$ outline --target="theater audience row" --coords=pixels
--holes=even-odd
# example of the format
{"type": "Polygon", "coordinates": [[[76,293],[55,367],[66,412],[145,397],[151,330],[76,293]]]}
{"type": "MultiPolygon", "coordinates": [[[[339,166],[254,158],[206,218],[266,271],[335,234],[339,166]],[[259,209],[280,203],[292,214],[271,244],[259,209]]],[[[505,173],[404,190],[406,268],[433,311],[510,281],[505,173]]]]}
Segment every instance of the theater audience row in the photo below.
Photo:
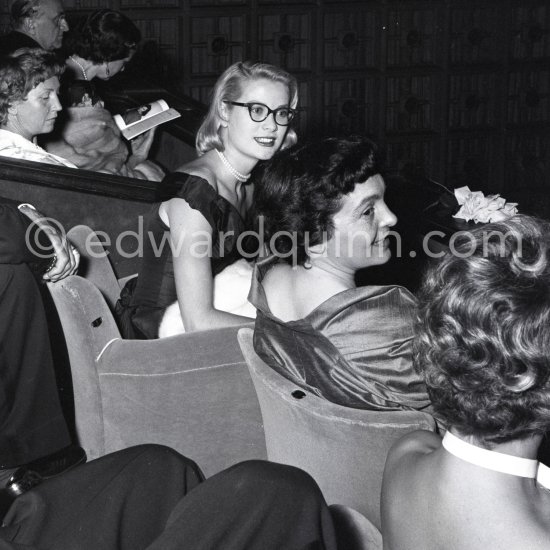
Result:
{"type": "MultiPolygon", "coordinates": [[[[546,548],[550,534],[548,522],[548,470],[536,460],[537,450],[548,427],[548,387],[550,248],[550,228],[548,222],[522,215],[483,227],[457,241],[454,255],[450,251],[427,271],[419,298],[415,364],[424,377],[436,416],[448,427],[444,438],[428,432],[414,432],[398,442],[390,452],[384,474],[382,504],[382,528],[385,548],[394,549],[546,548]]],[[[101,529],[101,548],[196,548],[218,548],[221,540],[226,548],[338,547],[337,537],[329,510],[313,480],[294,468],[258,462],[242,463],[204,482],[198,467],[169,449],[146,446],[121,451],[46,480],[16,499],[6,514],[0,536],[5,548],[98,548],[97,529],[101,529]]],[[[7,284],[23,300],[13,303],[14,292],[2,293],[2,316],[11,302],[16,316],[30,320],[24,307],[35,283],[21,272],[7,284]]],[[[52,263],[48,277],[59,278],[74,272],[76,266],[68,246],[66,255],[52,263]]],[[[27,231],[14,206],[3,203],[1,222],[27,231]]],[[[4,239],[0,248],[3,261],[18,250],[6,248],[4,239]]],[[[3,263],[0,268],[2,278],[12,266],[3,263]]],[[[10,346],[2,346],[2,358],[10,346]]]]}
{"type": "Polygon", "coordinates": [[[110,112],[106,109],[93,79],[107,80],[124,70],[126,63],[134,56],[141,35],[134,23],[121,13],[107,9],[94,12],[70,30],[62,43],[66,62],[62,64],[55,53],[39,49],[21,48],[4,57],[0,64],[0,110],[4,113],[0,125],[0,155],[81,168],[128,177],[160,181],[165,174],[161,168],[147,159],[154,137],[154,129],[146,132],[129,141],[123,138],[110,112]]]}
{"type": "MultiPolygon", "coordinates": [[[[540,486],[547,471],[536,460],[536,452],[547,429],[548,401],[549,224],[525,215],[474,231],[428,270],[418,299],[401,286],[355,287],[356,271],[390,261],[388,236],[397,219],[384,200],[384,167],[378,145],[363,137],[351,136],[299,144],[291,123],[298,107],[297,80],[281,68],[259,63],[236,63],[227,69],[214,86],[209,112],[197,135],[197,158],[166,177],[181,184],[177,196],[152,208],[147,228],[157,241],[146,250],[139,273],[124,289],[117,310],[126,337],[157,338],[167,309],[175,310],[180,332],[243,323],[251,319],[222,306],[216,296],[235,292],[235,277],[222,278],[244,256],[259,259],[239,273],[243,303],[248,293],[256,315],[255,349],[277,371],[310,391],[342,405],[377,410],[428,409],[448,431],[442,440],[437,434],[413,433],[397,444],[388,457],[384,479],[382,510],[384,544],[388,549],[475,548],[543,548],[550,538],[548,495],[540,486]],[[154,253],[167,236],[171,246],[154,253]],[[256,238],[240,238],[253,227],[256,238]],[[210,253],[196,253],[204,244],[210,253]]],[[[314,485],[291,470],[272,469],[274,493],[287,484],[306,487],[294,503],[306,513],[287,525],[286,543],[272,535],[280,532],[280,509],[293,510],[269,492],[263,493],[261,524],[265,527],[255,540],[244,519],[250,514],[250,483],[236,506],[213,519],[201,511],[234,492],[231,470],[203,484],[194,501],[184,488],[167,502],[165,493],[157,496],[166,513],[133,547],[177,547],[191,533],[232,533],[225,548],[262,548],[314,544],[331,549],[336,543],[328,509],[314,485]]],[[[71,166],[70,155],[48,152],[35,145],[36,135],[51,132],[61,106],[57,98],[63,67],[47,52],[30,50],[2,59],[0,87],[0,154],[71,166]]],[[[108,521],[99,506],[84,508],[69,520],[59,496],[67,485],[78,487],[92,475],[92,463],[40,485],[12,506],[4,523],[21,527],[12,542],[39,546],[93,543],[92,525],[103,524],[114,542],[126,527],[108,521]],[[27,507],[36,497],[57,511],[58,523],[48,525],[27,507]],[[58,538],[57,531],[67,521],[73,526],[58,538]]],[[[123,68],[140,36],[126,40],[120,63],[87,56],[85,32],[68,62],[84,80],[71,89],[94,94],[87,80],[123,68]]],[[[133,508],[127,526],[140,522],[143,506],[127,502],[128,480],[121,477],[120,500],[111,498],[114,488],[105,489],[100,482],[132,452],[101,461],[98,489],[120,509],[133,508]]],[[[190,488],[200,482],[201,472],[178,457],[184,468],[173,475],[189,480],[190,488]]],[[[245,464],[237,470],[246,480],[255,479],[255,466],[245,464]]],[[[84,24],[92,27],[103,19],[99,11],[84,24]]],[[[204,534],[204,548],[217,546],[204,534]]],[[[83,162],[94,161],[83,151],[83,162]]]]}

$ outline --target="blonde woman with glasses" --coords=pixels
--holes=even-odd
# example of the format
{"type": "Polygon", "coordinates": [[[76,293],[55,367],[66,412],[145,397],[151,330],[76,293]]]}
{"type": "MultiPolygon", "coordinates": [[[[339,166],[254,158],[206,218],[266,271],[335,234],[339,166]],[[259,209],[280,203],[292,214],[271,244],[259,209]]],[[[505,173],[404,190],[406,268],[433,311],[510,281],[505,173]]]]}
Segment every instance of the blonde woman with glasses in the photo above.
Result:
{"type": "MultiPolygon", "coordinates": [[[[250,321],[251,317],[229,312],[235,309],[214,296],[214,278],[225,268],[236,262],[241,255],[239,236],[248,229],[253,190],[250,174],[258,162],[268,160],[280,149],[293,145],[298,138],[290,125],[295,115],[298,98],[297,83],[294,77],[277,67],[267,64],[238,62],[228,68],[214,86],[210,107],[196,138],[198,158],[184,165],[164,179],[180,187],[176,197],[155,206],[146,223],[147,234],[139,277],[124,289],[117,308],[125,337],[142,338],[158,338],[160,325],[168,306],[172,305],[162,326],[171,325],[162,335],[184,330],[191,331],[240,324],[250,321]]],[[[240,295],[244,304],[250,281],[250,272],[244,267],[245,274],[232,274],[240,281],[230,293],[240,295]]]]}

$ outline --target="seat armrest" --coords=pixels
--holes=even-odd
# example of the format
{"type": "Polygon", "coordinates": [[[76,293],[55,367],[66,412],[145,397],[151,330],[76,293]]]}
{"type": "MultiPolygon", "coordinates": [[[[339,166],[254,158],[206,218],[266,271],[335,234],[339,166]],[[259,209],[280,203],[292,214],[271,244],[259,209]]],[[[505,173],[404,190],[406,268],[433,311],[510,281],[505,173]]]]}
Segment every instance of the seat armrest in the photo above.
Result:
{"type": "Polygon", "coordinates": [[[136,340],[118,339],[111,342],[103,351],[98,369],[99,374],[156,375],[179,373],[217,366],[230,365],[237,363],[245,363],[237,343],[237,331],[244,326],[252,328],[253,324],[240,325],[242,326],[227,327],[181,334],[166,338],[150,340],[136,340]]]}

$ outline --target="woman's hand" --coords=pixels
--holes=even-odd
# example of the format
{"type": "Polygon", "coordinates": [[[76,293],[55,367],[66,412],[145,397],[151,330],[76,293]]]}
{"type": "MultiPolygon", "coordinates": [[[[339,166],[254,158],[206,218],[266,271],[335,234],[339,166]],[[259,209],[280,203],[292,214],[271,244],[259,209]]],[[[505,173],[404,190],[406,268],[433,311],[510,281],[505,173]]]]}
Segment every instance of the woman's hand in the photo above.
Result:
{"type": "Polygon", "coordinates": [[[131,176],[136,177],[140,179],[146,179],[150,181],[162,181],[165,175],[164,171],[152,161],[144,161],[134,167],[131,171],[131,176]]]}
{"type": "Polygon", "coordinates": [[[138,136],[131,140],[131,144],[133,161],[134,166],[142,162],[148,158],[149,152],[153,142],[156,130],[156,128],[154,128],[138,136]]]}
{"type": "Polygon", "coordinates": [[[77,249],[70,243],[66,237],[66,233],[62,230],[61,226],[57,227],[45,216],[38,211],[26,205],[22,205],[19,209],[26,216],[47,236],[52,246],[54,253],[50,264],[46,272],[43,276],[44,280],[54,282],[76,273],[80,259],[80,255],[77,249]]]}

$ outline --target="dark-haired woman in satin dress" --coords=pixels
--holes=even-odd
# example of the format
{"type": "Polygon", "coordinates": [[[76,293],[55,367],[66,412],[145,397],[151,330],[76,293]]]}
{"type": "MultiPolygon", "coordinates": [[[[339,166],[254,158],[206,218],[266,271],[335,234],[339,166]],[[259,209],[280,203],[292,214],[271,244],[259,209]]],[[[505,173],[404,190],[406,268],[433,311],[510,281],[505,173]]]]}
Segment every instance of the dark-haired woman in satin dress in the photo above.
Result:
{"type": "Polygon", "coordinates": [[[378,286],[356,287],[355,275],[358,270],[387,262],[391,255],[387,240],[397,219],[384,201],[385,186],[378,147],[366,138],[352,137],[345,139],[332,138],[281,152],[260,169],[256,182],[255,206],[258,226],[262,228],[269,255],[256,265],[250,299],[258,309],[254,339],[255,350],[273,368],[302,387],[340,405],[375,410],[424,409],[430,405],[423,381],[412,366],[412,343],[416,301],[409,291],[399,286],[378,286]]]}

